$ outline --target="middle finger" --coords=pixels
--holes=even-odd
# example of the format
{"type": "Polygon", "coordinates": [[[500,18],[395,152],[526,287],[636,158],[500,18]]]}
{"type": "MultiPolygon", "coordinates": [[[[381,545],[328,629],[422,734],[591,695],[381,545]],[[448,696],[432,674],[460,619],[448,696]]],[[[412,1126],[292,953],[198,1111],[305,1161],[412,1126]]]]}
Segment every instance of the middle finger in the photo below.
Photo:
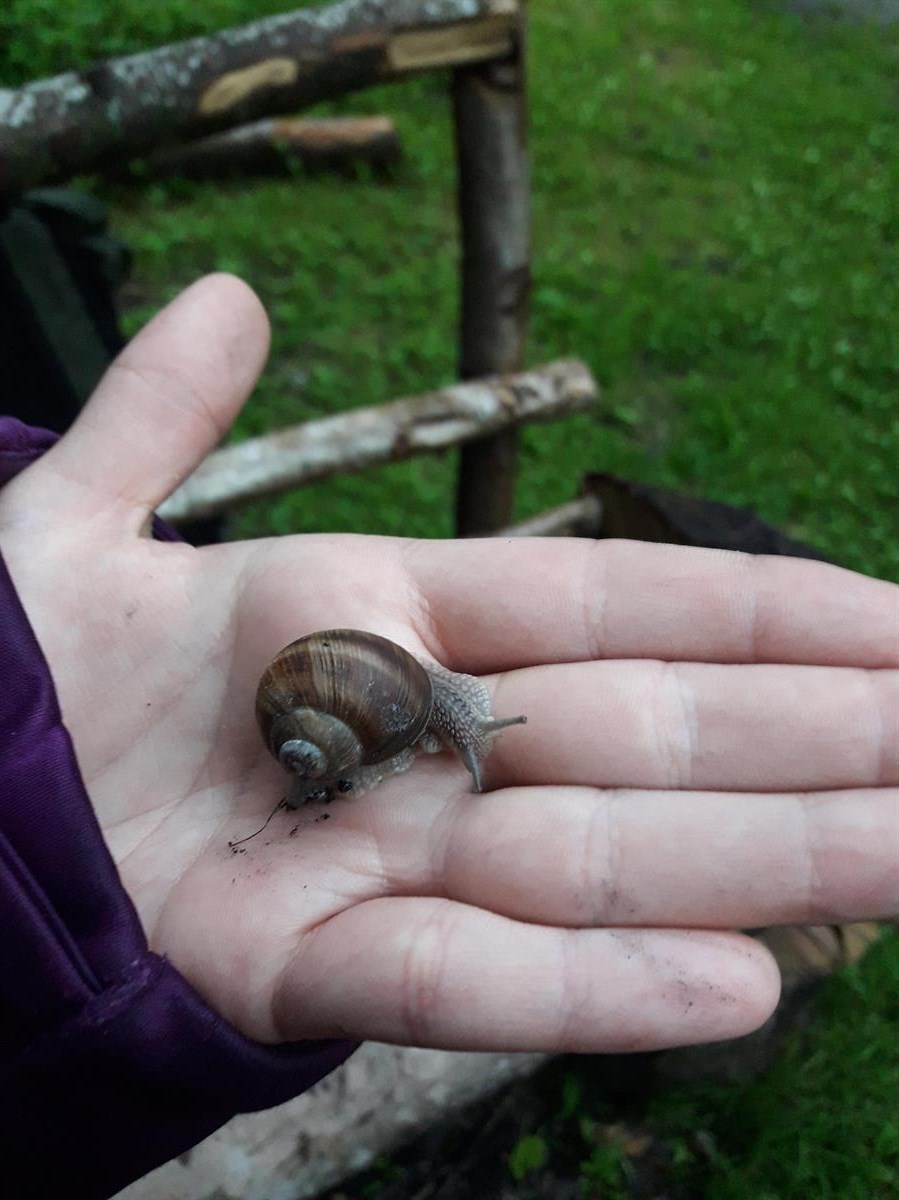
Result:
{"type": "Polygon", "coordinates": [[[500,734],[487,762],[487,781],[490,788],[521,784],[583,784],[588,786],[778,791],[868,787],[899,783],[899,671],[774,665],[726,665],[627,660],[538,667],[510,672],[493,686],[496,715],[527,714],[528,725],[500,734]]]}

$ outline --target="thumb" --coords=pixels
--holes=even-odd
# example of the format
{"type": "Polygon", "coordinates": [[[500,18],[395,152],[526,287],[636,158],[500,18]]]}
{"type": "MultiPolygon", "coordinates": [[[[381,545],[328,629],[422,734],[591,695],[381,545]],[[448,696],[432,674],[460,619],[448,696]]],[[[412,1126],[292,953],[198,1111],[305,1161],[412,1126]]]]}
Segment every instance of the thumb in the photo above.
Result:
{"type": "Polygon", "coordinates": [[[87,515],[112,506],[123,506],[143,520],[148,511],[158,506],[207,455],[229,428],[257,381],[269,349],[268,321],[259,299],[246,284],[231,275],[215,274],[199,280],[158,313],[114,360],[71,429],[32,469],[42,468],[42,486],[58,493],[49,500],[62,512],[87,515]]]}

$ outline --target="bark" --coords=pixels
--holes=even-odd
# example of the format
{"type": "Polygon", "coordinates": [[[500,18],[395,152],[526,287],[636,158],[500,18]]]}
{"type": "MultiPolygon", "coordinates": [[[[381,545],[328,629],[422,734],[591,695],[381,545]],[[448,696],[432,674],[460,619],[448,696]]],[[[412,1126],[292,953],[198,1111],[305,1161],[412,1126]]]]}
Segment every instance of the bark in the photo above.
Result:
{"type": "Polygon", "coordinates": [[[42,181],[89,171],[165,144],[199,137],[267,115],[288,112],[362,88],[423,70],[481,61],[510,52],[518,0],[342,0],[329,6],[269,17],[244,27],[96,65],[82,72],[70,72],[14,90],[0,89],[0,193],[14,193],[42,181]]]}
{"type": "Polygon", "coordinates": [[[162,517],[176,522],[219,514],[239,503],[339,474],[409,457],[415,454],[444,450],[488,432],[494,432],[526,422],[552,419],[588,408],[596,399],[596,386],[586,366],[576,361],[561,361],[518,375],[454,385],[445,389],[375,407],[355,410],[255,438],[214,452],[159,510],[162,517]]]}
{"type": "MultiPolygon", "coordinates": [[[[524,12],[519,15],[514,50],[507,58],[457,70],[454,77],[454,113],[458,166],[458,199],[462,241],[460,339],[460,372],[462,379],[521,369],[524,359],[530,285],[529,232],[529,176],[526,143],[526,86],[524,52],[524,12]]],[[[456,508],[457,532],[461,535],[489,532],[507,523],[511,517],[517,460],[517,431],[508,431],[465,447],[461,455],[456,508]]]]}
{"type": "Polygon", "coordinates": [[[328,118],[268,118],[183,145],[155,152],[146,161],[146,167],[154,177],[175,176],[194,179],[217,179],[235,175],[288,173],[292,162],[311,167],[350,168],[362,162],[379,169],[395,163],[400,159],[400,141],[394,122],[383,116],[328,118]]]}

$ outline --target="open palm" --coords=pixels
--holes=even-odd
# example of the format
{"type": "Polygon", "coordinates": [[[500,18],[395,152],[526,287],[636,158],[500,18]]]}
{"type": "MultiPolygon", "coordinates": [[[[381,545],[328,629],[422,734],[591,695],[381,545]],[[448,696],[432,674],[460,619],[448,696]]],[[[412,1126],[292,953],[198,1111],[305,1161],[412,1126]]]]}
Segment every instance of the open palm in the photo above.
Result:
{"type": "Polygon", "coordinates": [[[340,1036],[463,1048],[644,1049],[733,1036],[762,1024],[778,999],[777,967],[762,946],[733,930],[763,925],[890,917],[899,913],[899,599],[893,586],[819,564],[632,543],[553,540],[429,542],[353,537],[296,537],[195,549],[148,538],[148,515],[219,440],[254,383],[268,344],[264,317],[252,293],[232,278],[216,276],[195,285],[151,323],[122,355],[69,435],[0,493],[0,539],[8,566],[51,668],[88,793],[153,950],[166,954],[206,999],[248,1035],[267,1041],[340,1036]],[[499,716],[526,712],[529,725],[501,734],[487,764],[488,795],[472,796],[465,770],[446,754],[426,759],[365,797],[281,813],[237,854],[228,844],[258,826],[284,791],[284,775],[262,746],[252,713],[256,681],[274,651],[305,632],[337,625],[371,629],[451,668],[485,676],[499,716]]]}

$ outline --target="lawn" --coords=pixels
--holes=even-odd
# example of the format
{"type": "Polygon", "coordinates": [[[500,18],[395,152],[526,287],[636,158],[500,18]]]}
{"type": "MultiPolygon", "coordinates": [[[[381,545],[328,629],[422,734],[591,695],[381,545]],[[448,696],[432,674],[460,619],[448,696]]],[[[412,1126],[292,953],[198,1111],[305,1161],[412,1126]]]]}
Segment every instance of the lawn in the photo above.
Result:
{"type": "MultiPolygon", "coordinates": [[[[534,0],[531,8],[530,91],[535,273],[529,363],[573,354],[586,360],[604,389],[595,412],[529,431],[524,441],[517,516],[572,498],[583,471],[607,470],[745,506],[851,568],[898,580],[899,314],[899,32],[782,15],[758,0],[534,0]]],[[[445,80],[436,76],[362,94],[330,107],[335,112],[389,112],[398,123],[406,159],[391,179],[308,177],[228,185],[87,183],[110,202],[114,227],[137,253],[125,317],[130,331],[199,273],[233,269],[255,286],[271,315],[274,337],[271,364],[232,436],[241,437],[320,414],[425,390],[454,378],[457,250],[452,149],[445,80]]],[[[899,1042],[899,937],[893,933],[862,965],[833,981],[814,1029],[758,1084],[662,1097],[652,1118],[674,1147],[673,1194],[717,1199],[899,1196],[896,1046],[899,1042]],[[709,1129],[714,1152],[697,1156],[691,1130],[709,1129]]],[[[10,83],[293,7],[290,0],[121,1],[7,0],[0,18],[0,80],[10,83]]],[[[242,534],[332,529],[448,536],[455,461],[451,455],[397,465],[251,506],[237,521],[242,534]]],[[[577,1117],[555,1130],[548,1152],[578,1156],[585,1121],[602,1108],[585,1075],[577,1085],[577,1117]]],[[[586,1194],[613,1196],[625,1177],[620,1161],[605,1152],[582,1171],[586,1194]]]]}

